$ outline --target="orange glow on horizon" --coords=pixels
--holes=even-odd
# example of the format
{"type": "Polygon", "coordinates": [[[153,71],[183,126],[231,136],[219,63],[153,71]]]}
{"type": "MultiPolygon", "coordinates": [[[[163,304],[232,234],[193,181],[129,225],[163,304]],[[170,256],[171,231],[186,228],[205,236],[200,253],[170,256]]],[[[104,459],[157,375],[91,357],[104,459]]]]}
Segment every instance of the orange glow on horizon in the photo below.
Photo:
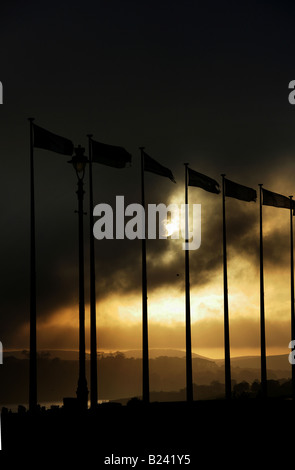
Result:
{"type": "MultiPolygon", "coordinates": [[[[265,287],[265,308],[267,355],[280,351],[289,352],[288,347],[291,327],[290,314],[289,216],[288,210],[263,206],[264,217],[265,267],[264,273],[265,287]],[[275,239],[272,245],[268,244],[272,234],[275,239]]],[[[238,245],[231,246],[228,252],[228,271],[230,338],[232,355],[260,353],[259,346],[259,258],[249,257],[238,251],[238,245]]],[[[192,347],[195,353],[212,357],[223,358],[223,288],[222,263],[202,284],[198,285],[198,271],[191,272],[191,301],[192,347]]],[[[97,302],[97,316],[98,348],[108,350],[123,350],[141,348],[141,291],[137,293],[114,293],[97,302]]],[[[185,316],[184,275],[180,272],[178,284],[173,287],[164,286],[148,290],[149,343],[151,348],[171,348],[185,349],[184,340],[185,316]]],[[[78,349],[78,305],[70,305],[45,316],[39,315],[37,322],[39,348],[78,349]]],[[[173,265],[176,249],[180,249],[181,240],[174,240],[162,254],[155,259],[148,259],[155,267],[163,265],[168,266],[173,265]]],[[[29,344],[29,329],[27,325],[15,333],[15,344],[29,344]]],[[[86,344],[89,349],[90,307],[86,303],[85,310],[86,344]]],[[[182,191],[178,190],[172,197],[171,203],[181,203],[183,198],[182,191]]],[[[208,204],[209,214],[213,208],[213,197],[204,193],[202,197],[208,204]]],[[[197,250],[190,253],[196,263],[201,253],[197,250]]],[[[170,234],[176,228],[167,222],[166,227],[170,234]]],[[[258,226],[255,225],[255,237],[259,237],[258,226]]],[[[175,277],[177,272],[173,266],[170,273],[175,277]]],[[[258,211],[258,204],[250,210],[258,211]]],[[[196,202],[200,192],[196,190],[196,202]]],[[[237,208],[245,209],[242,203],[237,208]]],[[[257,238],[257,249],[259,242],[257,238]]]]}

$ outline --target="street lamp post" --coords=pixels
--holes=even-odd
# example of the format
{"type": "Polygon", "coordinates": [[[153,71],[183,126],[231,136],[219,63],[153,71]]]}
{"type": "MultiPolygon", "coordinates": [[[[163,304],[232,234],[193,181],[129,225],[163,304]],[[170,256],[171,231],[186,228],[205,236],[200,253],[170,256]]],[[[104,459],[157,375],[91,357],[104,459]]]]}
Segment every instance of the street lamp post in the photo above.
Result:
{"type": "Polygon", "coordinates": [[[76,172],[78,180],[78,188],[77,192],[78,200],[78,223],[79,245],[79,374],[77,392],[77,396],[78,404],[80,409],[87,409],[88,405],[88,392],[86,376],[85,357],[85,307],[84,284],[84,257],[83,224],[83,218],[84,214],[83,209],[83,196],[84,198],[83,181],[85,172],[85,168],[88,161],[87,157],[84,155],[85,149],[79,145],[75,150],[75,154],[70,162],[73,166],[76,172]]]}

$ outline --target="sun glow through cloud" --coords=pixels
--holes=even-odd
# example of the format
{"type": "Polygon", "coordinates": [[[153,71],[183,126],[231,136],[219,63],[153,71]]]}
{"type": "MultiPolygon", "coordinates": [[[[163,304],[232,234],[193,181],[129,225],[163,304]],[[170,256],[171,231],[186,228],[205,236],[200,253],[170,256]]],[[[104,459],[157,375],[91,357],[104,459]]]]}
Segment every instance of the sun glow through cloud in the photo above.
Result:
{"type": "MultiPolygon", "coordinates": [[[[147,251],[148,268],[157,276],[158,271],[162,280],[166,279],[166,284],[153,286],[148,276],[148,317],[150,332],[150,347],[179,347],[185,332],[185,297],[184,252],[181,245],[183,240],[170,239],[158,242],[163,244],[155,256],[151,256],[152,250],[147,251]]],[[[268,352],[275,351],[286,351],[289,339],[290,305],[289,216],[287,211],[264,207],[265,289],[265,310],[268,352]],[[277,327],[282,321],[283,327],[277,327]]],[[[259,233],[255,218],[250,240],[246,238],[247,250],[239,251],[240,239],[229,245],[228,260],[229,317],[232,355],[244,348],[246,353],[255,347],[259,352],[259,320],[260,316],[259,285],[259,256],[256,252],[259,248],[259,233]],[[236,325],[244,325],[240,331],[236,325]]],[[[201,353],[213,351],[215,356],[223,357],[223,280],[221,250],[219,264],[206,272],[200,264],[201,277],[198,271],[198,266],[205,258],[206,237],[212,236],[208,223],[212,208],[211,200],[202,212],[202,228],[204,235],[200,249],[190,252],[191,265],[196,264],[191,271],[191,318],[193,339],[192,343],[194,352],[201,353]]],[[[142,301],[139,281],[136,289],[128,290],[128,280],[122,273],[120,281],[125,290],[111,291],[97,302],[98,347],[115,350],[141,346],[142,301]]],[[[53,311],[37,321],[39,347],[43,348],[56,346],[60,348],[78,348],[79,309],[77,304],[53,311]]],[[[179,220],[166,219],[164,225],[168,238],[179,230],[179,220]]],[[[88,302],[85,307],[86,343],[89,349],[90,321],[90,308],[88,302]]],[[[28,344],[29,330],[27,326],[14,335],[28,344]]],[[[178,190],[169,202],[181,204],[184,195],[178,190]]],[[[204,195],[206,204],[208,195],[204,195]]],[[[256,212],[257,207],[251,209],[256,212]]]]}

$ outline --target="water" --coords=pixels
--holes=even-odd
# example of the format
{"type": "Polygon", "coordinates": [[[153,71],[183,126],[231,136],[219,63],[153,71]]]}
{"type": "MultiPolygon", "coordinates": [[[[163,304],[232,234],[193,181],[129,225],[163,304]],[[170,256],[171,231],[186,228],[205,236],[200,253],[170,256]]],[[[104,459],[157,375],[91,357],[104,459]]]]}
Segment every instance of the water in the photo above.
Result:
{"type": "MultiPolygon", "coordinates": [[[[19,403],[17,404],[0,404],[0,411],[1,411],[3,407],[4,407],[13,412],[18,412],[18,406],[23,406],[27,411],[29,407],[28,403],[19,403]]],[[[41,408],[50,409],[53,407],[63,407],[63,401],[58,401],[54,402],[40,402],[39,404],[41,408]]],[[[110,401],[108,400],[98,400],[98,404],[106,403],[110,401]]],[[[88,403],[88,407],[90,407],[90,400],[88,403]]]]}

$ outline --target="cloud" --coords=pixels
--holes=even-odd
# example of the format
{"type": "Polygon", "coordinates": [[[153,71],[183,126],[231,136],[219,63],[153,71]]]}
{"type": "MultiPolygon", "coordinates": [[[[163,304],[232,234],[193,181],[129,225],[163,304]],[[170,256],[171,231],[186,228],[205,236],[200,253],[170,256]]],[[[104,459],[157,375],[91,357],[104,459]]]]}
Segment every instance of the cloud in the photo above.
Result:
{"type": "MultiPolygon", "coordinates": [[[[59,322],[57,317],[53,320],[45,322],[38,327],[38,344],[40,349],[78,349],[77,311],[59,312],[60,316],[59,322]]],[[[142,339],[141,322],[133,322],[123,321],[117,318],[115,329],[111,322],[104,324],[98,323],[98,350],[103,351],[111,351],[135,349],[142,349],[142,339]]],[[[192,348],[195,353],[214,358],[222,358],[224,354],[223,329],[223,323],[222,318],[201,318],[192,323],[192,348]]],[[[232,356],[260,354],[260,327],[259,318],[237,317],[230,315],[230,344],[232,356]]],[[[185,329],[184,322],[175,322],[166,324],[152,319],[149,323],[149,348],[185,349],[185,329]]],[[[277,319],[273,320],[266,318],[266,336],[267,354],[288,354],[290,351],[288,347],[290,340],[290,319],[277,319]]],[[[21,339],[28,348],[28,327],[16,332],[15,339],[10,346],[17,348],[21,339]]],[[[89,352],[89,322],[86,324],[86,347],[89,352]]],[[[7,345],[3,344],[5,350],[7,345]]]]}
{"type": "MultiPolygon", "coordinates": [[[[189,162],[192,168],[221,181],[220,174],[225,172],[228,178],[255,188],[262,182],[268,189],[288,195],[293,191],[293,175],[295,171],[294,110],[288,102],[288,83],[294,76],[287,44],[294,27],[291,15],[285,14],[294,7],[252,3],[224,8],[216,1],[212,7],[188,5],[177,8],[159,10],[158,3],[141,5],[135,10],[122,9],[97,6],[91,18],[81,15],[84,7],[68,11],[69,22],[64,24],[63,15],[54,15],[61,7],[54,1],[46,11],[35,9],[33,15],[27,14],[20,30],[22,42],[13,39],[14,12],[5,6],[6,23],[3,39],[7,45],[3,57],[3,77],[4,93],[10,100],[1,109],[1,127],[4,131],[0,143],[3,177],[1,188],[2,219],[1,238],[1,310],[0,329],[3,343],[9,344],[29,321],[30,271],[30,185],[28,115],[35,115],[38,124],[87,146],[86,133],[93,132],[96,140],[115,145],[122,145],[133,154],[132,167],[123,171],[97,165],[94,169],[94,201],[114,204],[115,195],[124,195],[127,203],[141,201],[139,145],[145,145],[147,153],[173,171],[178,185],[154,174],[145,174],[146,203],[184,201],[184,162],[189,162]],[[72,31],[76,24],[85,32],[73,48],[72,31]],[[33,44],[38,61],[38,73],[27,53],[33,44]],[[148,24],[152,35],[141,34],[138,24],[148,24]],[[37,23],[40,41],[36,44],[33,32],[37,23]],[[53,21],[55,25],[55,40],[51,34],[53,21]],[[58,66],[50,67],[52,56],[58,66]],[[126,21],[122,27],[122,13],[126,21]],[[93,62],[93,51],[98,60],[93,62]],[[76,63],[87,64],[77,68],[76,63]]],[[[58,312],[78,304],[78,255],[77,216],[73,213],[77,207],[75,174],[62,156],[38,150],[35,155],[38,321],[46,323],[58,312]]],[[[95,241],[97,301],[105,301],[111,297],[121,300],[127,295],[141,297],[141,241],[125,241],[95,241]]],[[[212,287],[216,292],[222,290],[222,225],[221,196],[211,195],[195,188],[189,188],[190,202],[202,203],[202,243],[200,249],[190,253],[191,283],[194,288],[212,287]]],[[[229,276],[236,279],[235,290],[245,288],[238,281],[253,275],[258,289],[259,259],[259,206],[227,199],[227,240],[229,276]]],[[[289,273],[289,231],[287,210],[264,209],[264,245],[266,280],[271,278],[273,290],[279,283],[281,291],[271,295],[273,302],[271,309],[276,315],[284,286],[289,273]]],[[[149,296],[169,288],[183,296],[184,256],[180,242],[157,240],[147,242],[149,296]]],[[[85,216],[85,294],[89,300],[89,219],[85,216]]],[[[88,177],[86,173],[84,210],[88,211],[88,177]]]]}

